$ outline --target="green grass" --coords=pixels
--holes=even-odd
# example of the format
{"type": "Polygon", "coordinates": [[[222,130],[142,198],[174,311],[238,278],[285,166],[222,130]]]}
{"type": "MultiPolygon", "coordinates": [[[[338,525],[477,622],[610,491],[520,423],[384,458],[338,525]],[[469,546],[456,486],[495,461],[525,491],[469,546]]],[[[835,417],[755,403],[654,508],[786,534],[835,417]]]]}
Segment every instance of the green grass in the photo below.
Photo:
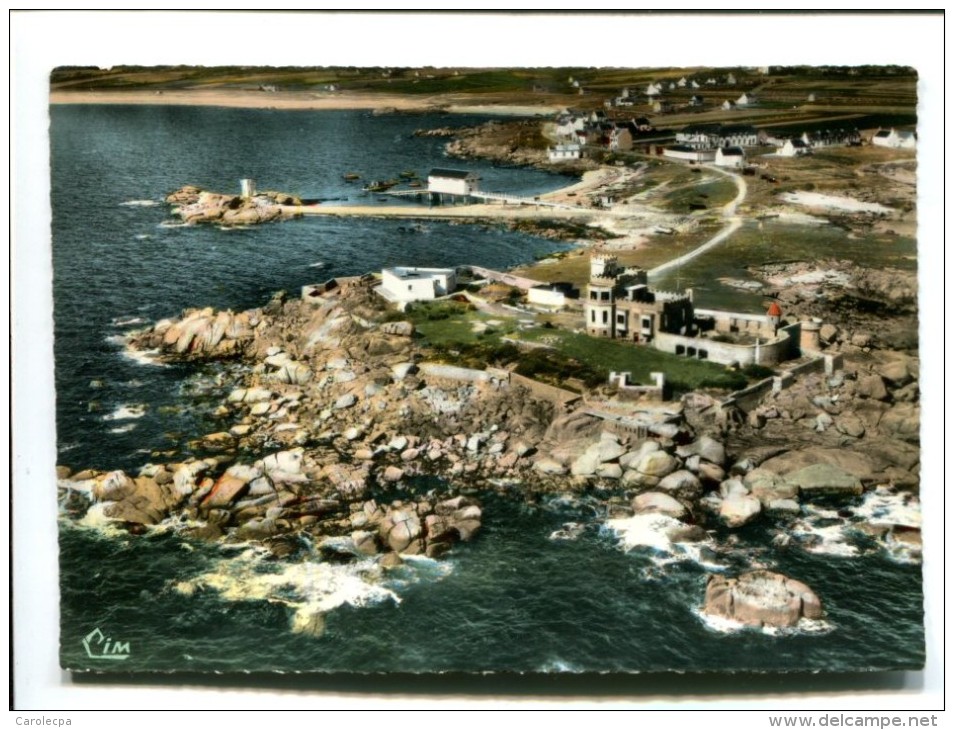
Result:
{"type": "Polygon", "coordinates": [[[478,344],[498,344],[501,337],[516,332],[517,326],[514,318],[489,315],[475,310],[471,305],[454,302],[438,302],[436,303],[417,303],[407,314],[407,318],[414,323],[417,330],[431,346],[452,349],[459,346],[478,344]],[[482,332],[476,330],[475,325],[481,323],[485,324],[489,321],[498,322],[482,332]]]}
{"type": "MultiPolygon", "coordinates": [[[[720,179],[695,185],[688,185],[667,192],[663,198],[666,207],[675,212],[686,212],[690,203],[700,203],[705,205],[707,209],[719,209],[737,196],[737,188],[731,180],[720,179]]],[[[704,172],[695,176],[702,177],[708,173],[704,172]]]]}
{"type": "Polygon", "coordinates": [[[480,368],[490,365],[503,366],[515,364],[518,373],[563,387],[569,378],[576,378],[592,389],[606,383],[610,371],[630,371],[636,381],[649,383],[649,373],[656,371],[665,372],[669,387],[676,393],[707,387],[733,389],[741,388],[748,382],[744,375],[714,363],[689,359],[660,352],[651,348],[614,340],[608,340],[554,328],[539,327],[527,330],[518,330],[516,319],[483,314],[464,304],[443,302],[419,305],[407,315],[414,322],[426,345],[432,347],[436,358],[461,366],[480,368]],[[547,345],[553,349],[521,350],[501,340],[505,336],[516,340],[547,345]],[[490,320],[500,322],[484,333],[475,332],[473,324],[490,320]]]}
{"type": "Polygon", "coordinates": [[[667,383],[676,393],[704,387],[734,389],[744,387],[747,381],[744,375],[714,363],[690,359],[658,351],[650,347],[614,340],[593,337],[589,335],[561,330],[540,328],[520,332],[520,339],[552,345],[565,357],[573,359],[600,372],[604,382],[610,371],[630,371],[635,382],[650,383],[650,372],[662,371],[666,374],[667,383]]]}

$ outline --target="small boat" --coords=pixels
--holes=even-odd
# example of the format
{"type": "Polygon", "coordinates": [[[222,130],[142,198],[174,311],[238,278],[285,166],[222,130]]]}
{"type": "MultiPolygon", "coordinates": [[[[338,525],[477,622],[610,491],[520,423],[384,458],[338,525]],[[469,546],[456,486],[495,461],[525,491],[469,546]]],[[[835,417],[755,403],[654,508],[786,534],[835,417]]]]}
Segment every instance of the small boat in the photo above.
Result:
{"type": "Polygon", "coordinates": [[[368,185],[364,186],[363,191],[366,192],[382,192],[388,190],[398,184],[398,181],[371,181],[368,185]]]}
{"type": "Polygon", "coordinates": [[[417,178],[417,173],[413,170],[403,170],[399,175],[400,178],[405,179],[412,179],[417,178]]]}
{"type": "Polygon", "coordinates": [[[408,183],[408,187],[413,188],[421,188],[423,183],[419,180],[413,180],[408,183]]]}
{"type": "Polygon", "coordinates": [[[360,179],[360,175],[357,173],[346,173],[343,175],[343,179],[350,182],[352,181],[356,181],[360,179]]]}

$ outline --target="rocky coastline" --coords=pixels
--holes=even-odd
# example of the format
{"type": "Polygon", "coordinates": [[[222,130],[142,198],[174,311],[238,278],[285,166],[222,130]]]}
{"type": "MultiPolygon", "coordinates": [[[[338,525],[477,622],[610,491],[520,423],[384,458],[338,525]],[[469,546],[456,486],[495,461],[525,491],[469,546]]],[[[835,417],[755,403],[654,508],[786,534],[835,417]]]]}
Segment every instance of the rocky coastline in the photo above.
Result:
{"type": "MultiPolygon", "coordinates": [[[[695,392],[667,405],[644,439],[592,414],[587,398],[567,408],[512,380],[499,368],[474,371],[435,361],[410,321],[395,321],[364,276],[308,301],[277,294],[266,306],[243,312],[192,310],[131,335],[127,346],[167,362],[235,361],[246,367],[243,384],[230,392],[215,414],[225,426],[188,442],[190,454],[178,460],[146,464],[136,473],[59,470],[59,484],[73,519],[110,522],[137,533],[170,519],[184,523],[184,534],[200,540],[258,540],[278,557],[288,555],[296,535],[307,534],[326,559],[341,561],[373,556],[384,567],[398,565],[407,554],[440,558],[457,543],[475,539],[485,518],[479,495],[493,491],[516,500],[535,501],[548,494],[592,495],[601,503],[606,525],[620,534],[623,547],[674,550],[684,545],[732,544],[736,532],[756,522],[777,527],[776,544],[814,551],[834,547],[852,555],[860,536],[869,546],[915,562],[920,558],[918,362],[914,355],[878,349],[879,340],[830,333],[825,346],[845,353],[845,370],[834,375],[810,374],[780,393],[769,393],[748,413],[722,404],[718,394],[695,392]],[[820,514],[827,531],[811,529],[820,514]]],[[[763,572],[709,580],[703,614],[749,626],[787,627],[823,616],[824,586],[803,586],[790,577],[763,572]]]]}

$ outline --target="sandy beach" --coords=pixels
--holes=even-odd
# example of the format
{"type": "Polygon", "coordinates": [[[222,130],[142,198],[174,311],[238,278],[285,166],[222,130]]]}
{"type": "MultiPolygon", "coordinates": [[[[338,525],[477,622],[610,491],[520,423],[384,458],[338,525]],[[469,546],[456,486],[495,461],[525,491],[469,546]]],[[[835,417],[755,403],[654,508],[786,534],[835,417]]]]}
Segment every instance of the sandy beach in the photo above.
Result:
{"type": "Polygon", "coordinates": [[[72,90],[55,90],[50,93],[50,104],[134,104],[206,106],[295,110],[391,110],[407,112],[435,111],[466,114],[491,114],[513,116],[548,115],[558,111],[559,107],[550,105],[518,105],[492,102],[476,103],[473,96],[450,94],[417,96],[373,93],[296,91],[279,91],[271,92],[249,89],[217,89],[141,90],[76,91],[72,90]]]}

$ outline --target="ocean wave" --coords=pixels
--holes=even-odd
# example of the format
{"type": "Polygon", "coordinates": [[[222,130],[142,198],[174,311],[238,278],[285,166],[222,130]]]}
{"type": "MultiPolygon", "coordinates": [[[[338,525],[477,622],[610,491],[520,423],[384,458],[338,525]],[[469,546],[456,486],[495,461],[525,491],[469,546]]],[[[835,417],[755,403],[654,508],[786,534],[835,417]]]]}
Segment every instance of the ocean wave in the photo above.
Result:
{"type": "Polygon", "coordinates": [[[345,565],[308,561],[277,566],[258,551],[248,549],[237,555],[217,561],[215,569],[184,581],[177,582],[173,587],[180,594],[188,596],[199,590],[212,590],[224,601],[265,601],[284,605],[293,610],[289,625],[293,632],[320,635],[324,628],[324,614],[343,606],[364,607],[390,601],[400,603],[400,597],[392,590],[383,585],[383,571],[372,558],[345,565]]]}
{"type": "Polygon", "coordinates": [[[671,554],[681,549],[681,546],[693,543],[696,541],[682,541],[677,538],[689,527],[684,523],[670,516],[657,513],[644,513],[625,518],[610,519],[605,525],[619,537],[621,546],[627,551],[641,547],[651,548],[660,552],[671,554]]]}
{"type": "Polygon", "coordinates": [[[548,539],[552,541],[561,540],[577,540],[586,528],[586,524],[575,522],[568,522],[563,524],[562,529],[551,532],[548,539]]]}
{"type": "Polygon", "coordinates": [[[115,409],[112,413],[103,416],[103,421],[114,421],[138,419],[145,415],[147,408],[146,404],[122,404],[115,409]]]}
{"type": "Polygon", "coordinates": [[[756,632],[769,636],[797,636],[824,635],[832,632],[835,628],[833,624],[822,619],[813,619],[801,618],[796,625],[791,627],[753,626],[744,624],[734,620],[705,613],[700,606],[690,610],[708,630],[718,633],[728,635],[746,632],[756,632]]]}
{"type": "Polygon", "coordinates": [[[130,200],[119,203],[120,206],[129,207],[151,207],[158,206],[160,203],[156,200],[144,199],[142,200],[130,200]]]}
{"type": "Polygon", "coordinates": [[[91,505],[87,510],[83,517],[75,521],[67,521],[68,524],[72,524],[78,527],[95,531],[105,536],[112,537],[126,536],[127,534],[119,525],[115,520],[105,515],[104,511],[112,502],[99,502],[91,505]]]}
{"type": "Polygon", "coordinates": [[[920,529],[922,525],[922,514],[920,502],[917,496],[911,493],[896,491],[887,487],[879,487],[873,491],[866,494],[861,505],[853,510],[855,515],[864,518],[873,525],[898,525],[906,527],[920,529]]]}
{"type": "Polygon", "coordinates": [[[121,338],[124,346],[121,354],[124,357],[131,360],[140,365],[146,365],[156,367],[166,367],[168,366],[157,358],[161,354],[159,349],[139,350],[129,347],[125,340],[121,338]]]}
{"type": "Polygon", "coordinates": [[[110,429],[109,430],[110,433],[118,434],[130,432],[136,428],[136,423],[129,423],[122,426],[110,429]]]}
{"type": "Polygon", "coordinates": [[[548,658],[542,662],[536,671],[549,674],[556,673],[580,673],[584,671],[580,666],[562,658],[556,657],[552,658],[548,658]]]}
{"type": "Polygon", "coordinates": [[[111,324],[115,327],[127,327],[135,325],[144,324],[147,320],[141,317],[116,317],[111,320],[111,324]]]}
{"type": "Polygon", "coordinates": [[[152,238],[152,235],[148,234],[138,234],[133,237],[137,240],[148,240],[152,238]]]}
{"type": "Polygon", "coordinates": [[[166,220],[159,223],[156,227],[165,228],[176,228],[187,227],[191,225],[190,223],[173,220],[166,220]]]}

